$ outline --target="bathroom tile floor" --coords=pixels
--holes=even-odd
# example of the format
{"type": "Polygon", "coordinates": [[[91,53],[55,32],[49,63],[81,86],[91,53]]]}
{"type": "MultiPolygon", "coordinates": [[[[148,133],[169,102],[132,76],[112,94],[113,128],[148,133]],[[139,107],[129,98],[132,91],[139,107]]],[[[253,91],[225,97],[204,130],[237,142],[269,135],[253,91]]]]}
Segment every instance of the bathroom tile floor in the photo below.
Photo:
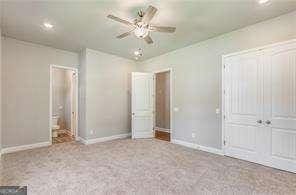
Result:
{"type": "Polygon", "coordinates": [[[54,137],[52,138],[53,142],[53,144],[55,144],[67,142],[71,142],[75,140],[75,137],[72,135],[67,134],[69,133],[60,133],[59,132],[58,137],[54,137]]]}

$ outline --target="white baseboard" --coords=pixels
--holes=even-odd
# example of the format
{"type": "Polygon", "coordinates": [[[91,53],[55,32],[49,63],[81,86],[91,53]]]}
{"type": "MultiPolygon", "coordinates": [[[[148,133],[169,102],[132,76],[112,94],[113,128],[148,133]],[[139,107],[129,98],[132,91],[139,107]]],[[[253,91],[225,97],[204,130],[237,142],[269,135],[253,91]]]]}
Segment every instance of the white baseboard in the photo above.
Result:
{"type": "Polygon", "coordinates": [[[85,139],[81,137],[77,137],[76,140],[77,141],[78,141],[84,144],[88,144],[87,143],[86,139],[85,139]]]}
{"type": "Polygon", "coordinates": [[[203,146],[196,144],[184,141],[173,139],[172,138],[172,143],[180,145],[191,148],[196,149],[207,152],[219,155],[224,155],[224,152],[221,150],[215,148],[203,146]]]}
{"type": "Polygon", "coordinates": [[[172,139],[171,141],[172,143],[180,145],[191,148],[196,149],[198,148],[198,145],[193,143],[183,141],[175,139],[172,139]]]}
{"type": "Polygon", "coordinates": [[[211,153],[224,156],[224,154],[223,150],[210,147],[209,147],[198,145],[198,148],[199,150],[211,153]]]}
{"type": "Polygon", "coordinates": [[[127,134],[122,134],[116,135],[105,137],[90,139],[84,139],[80,137],[78,138],[81,143],[82,141],[82,143],[87,145],[101,142],[109,141],[117,139],[127,138],[131,136],[131,133],[125,133],[127,134]]]}
{"type": "Polygon", "coordinates": [[[1,152],[2,154],[11,153],[15,152],[20,151],[31,149],[43,147],[50,146],[51,144],[51,142],[42,142],[33,144],[26,145],[16,146],[12,147],[2,148],[1,152]]]}

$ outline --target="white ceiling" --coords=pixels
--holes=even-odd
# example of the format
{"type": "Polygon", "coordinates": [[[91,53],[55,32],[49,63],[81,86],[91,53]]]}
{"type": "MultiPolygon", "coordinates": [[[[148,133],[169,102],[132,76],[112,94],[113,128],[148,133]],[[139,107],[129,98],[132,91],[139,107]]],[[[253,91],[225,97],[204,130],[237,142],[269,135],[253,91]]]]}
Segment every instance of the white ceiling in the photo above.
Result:
{"type": "Polygon", "coordinates": [[[45,1],[33,2],[25,0],[21,1],[2,1],[1,21],[2,33],[6,36],[22,40],[76,52],[85,47],[113,54],[127,58],[133,59],[133,51],[139,47],[143,48],[144,57],[142,59],[147,59],[194,43],[262,21],[271,18],[296,10],[296,0],[272,0],[266,5],[259,5],[256,0],[182,0],[176,1],[168,0],[164,1],[130,0],[107,1],[109,0],[93,1],[45,1]],[[166,26],[176,26],[176,33],[170,34],[152,32],[151,36],[155,44],[149,45],[134,36],[130,36],[121,40],[114,38],[118,35],[129,30],[128,27],[107,18],[107,14],[112,14],[122,18],[131,19],[135,18],[138,10],[145,9],[148,5],[152,5],[158,8],[158,12],[152,21],[155,24],[166,26]],[[54,29],[45,31],[42,27],[43,21],[48,21],[54,25],[54,29]]]}

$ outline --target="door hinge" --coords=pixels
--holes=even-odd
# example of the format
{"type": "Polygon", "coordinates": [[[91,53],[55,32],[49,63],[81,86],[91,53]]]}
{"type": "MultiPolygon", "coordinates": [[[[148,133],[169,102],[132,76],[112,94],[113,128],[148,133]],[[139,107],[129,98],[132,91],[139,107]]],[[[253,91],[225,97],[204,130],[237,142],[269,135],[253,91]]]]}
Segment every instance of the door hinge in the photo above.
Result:
{"type": "Polygon", "coordinates": [[[226,65],[224,64],[223,66],[225,70],[226,66],[226,65]]]}
{"type": "Polygon", "coordinates": [[[224,89],[223,92],[224,96],[226,92],[225,91],[224,89]]]}
{"type": "Polygon", "coordinates": [[[226,144],[226,140],[224,140],[223,143],[224,147],[226,144]]]}
{"type": "Polygon", "coordinates": [[[224,121],[226,118],[226,116],[224,114],[223,117],[224,121]]]}

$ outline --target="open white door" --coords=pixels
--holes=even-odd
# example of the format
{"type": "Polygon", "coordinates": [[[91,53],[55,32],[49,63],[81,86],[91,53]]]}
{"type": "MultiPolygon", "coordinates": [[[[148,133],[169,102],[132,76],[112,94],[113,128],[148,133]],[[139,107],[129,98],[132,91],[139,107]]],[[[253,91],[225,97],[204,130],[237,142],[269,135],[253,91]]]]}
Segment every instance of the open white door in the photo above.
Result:
{"type": "Polygon", "coordinates": [[[153,73],[147,73],[133,72],[132,75],[132,138],[149,138],[153,137],[153,81],[153,73]]]}

